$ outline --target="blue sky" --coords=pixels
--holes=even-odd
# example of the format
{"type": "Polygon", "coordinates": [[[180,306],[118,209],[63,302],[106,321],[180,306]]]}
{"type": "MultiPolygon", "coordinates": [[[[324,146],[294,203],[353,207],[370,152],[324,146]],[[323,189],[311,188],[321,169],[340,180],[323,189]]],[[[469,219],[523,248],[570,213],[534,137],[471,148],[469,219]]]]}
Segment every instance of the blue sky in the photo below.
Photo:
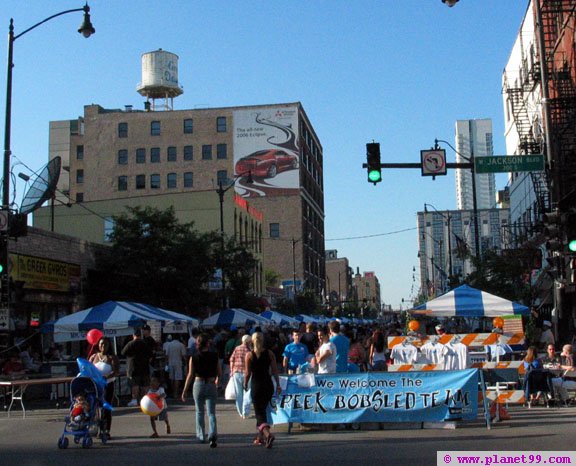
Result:
{"type": "MultiPolygon", "coordinates": [[[[416,214],[427,202],[442,210],[456,207],[454,174],[432,180],[421,176],[419,170],[384,170],[382,183],[375,187],[365,180],[365,144],[374,140],[381,143],[382,162],[419,162],[420,150],[432,147],[435,138],[454,141],[454,122],[459,119],[493,118],[495,154],[504,154],[501,76],[527,7],[529,0],[462,0],[452,9],[437,0],[298,0],[294,1],[196,0],[131,1],[95,0],[89,2],[96,34],[87,40],[76,32],[82,20],[81,13],[68,14],[51,21],[15,40],[12,127],[13,172],[18,173],[41,169],[48,159],[48,125],[51,120],[71,119],[83,114],[83,105],[94,103],[107,108],[143,107],[143,99],[135,90],[141,78],[141,54],[161,48],[179,55],[179,80],[185,93],[175,100],[175,109],[302,102],[324,148],[325,216],[326,249],[337,249],[340,257],[347,257],[355,270],[376,272],[381,282],[382,301],[395,307],[418,291],[412,280],[412,267],[417,265],[416,214]]],[[[0,26],[7,33],[10,16],[14,18],[16,34],[60,10],[82,7],[84,1],[2,0],[0,26]]],[[[1,46],[0,105],[5,106],[7,46],[1,46]]],[[[15,201],[21,203],[24,187],[18,184],[15,201]]],[[[506,176],[498,176],[497,188],[505,186],[506,176]]],[[[448,162],[455,161],[455,153],[447,149],[448,162]]]]}

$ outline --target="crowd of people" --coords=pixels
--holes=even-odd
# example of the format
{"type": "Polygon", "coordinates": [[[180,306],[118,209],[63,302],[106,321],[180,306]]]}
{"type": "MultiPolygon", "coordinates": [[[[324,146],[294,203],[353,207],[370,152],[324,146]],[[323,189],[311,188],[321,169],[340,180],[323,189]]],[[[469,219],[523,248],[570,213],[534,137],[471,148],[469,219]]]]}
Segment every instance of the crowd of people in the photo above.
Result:
{"type": "MultiPolygon", "coordinates": [[[[131,399],[126,406],[137,407],[143,396],[151,393],[164,399],[186,401],[191,391],[195,406],[196,439],[215,449],[218,441],[216,406],[219,398],[230,383],[239,417],[250,418],[252,408],[256,422],[256,435],[252,443],[271,448],[275,439],[269,421],[268,408],[273,397],[281,391],[279,374],[312,373],[322,374],[386,371],[392,361],[386,338],[403,334],[403,326],[398,322],[382,325],[344,327],[336,319],[325,325],[304,323],[295,329],[268,327],[193,330],[191,336],[179,334],[167,335],[164,342],[154,340],[149,325],[135,330],[133,336],[119,348],[119,355],[114,354],[110,340],[104,336],[99,340],[90,359],[106,380],[105,400],[111,405],[114,394],[114,382],[120,374],[119,356],[126,358],[126,374],[130,382],[131,399]]],[[[548,342],[546,356],[538,358],[538,348],[528,347],[524,361],[526,374],[546,373],[551,393],[555,393],[564,401],[568,398],[568,390],[576,390],[576,380],[562,375],[562,371],[575,370],[571,345],[565,345],[558,357],[545,327],[542,340],[548,342]]],[[[34,364],[34,358],[26,351],[23,358],[22,353],[13,353],[1,369],[4,374],[26,372],[25,365],[34,364]]],[[[165,421],[167,435],[171,430],[166,407],[158,416],[151,416],[152,438],[159,437],[156,420],[165,421]]],[[[112,411],[104,410],[102,417],[104,434],[111,440],[112,411]]],[[[534,385],[527,395],[535,403],[540,396],[534,385]]],[[[446,331],[445,325],[432,325],[432,332],[440,335],[446,331]]]]}
{"type": "MultiPolygon", "coordinates": [[[[126,372],[131,388],[131,399],[126,406],[137,407],[144,394],[154,393],[168,399],[186,401],[191,389],[196,411],[196,436],[198,441],[216,448],[218,437],[216,406],[218,398],[229,382],[233,387],[238,414],[243,418],[249,418],[253,407],[257,433],[252,443],[271,448],[274,441],[267,410],[273,396],[281,391],[279,373],[294,374],[305,372],[324,374],[354,371],[385,371],[387,366],[386,336],[398,334],[400,330],[393,325],[384,330],[373,330],[366,328],[343,329],[338,321],[331,321],[328,325],[302,324],[300,328],[288,331],[278,328],[237,328],[233,326],[228,329],[195,330],[185,343],[179,334],[167,335],[164,343],[157,342],[150,336],[150,327],[146,326],[136,330],[119,352],[126,360],[126,372]],[[158,352],[163,352],[162,365],[157,364],[158,352]]],[[[90,358],[108,382],[105,393],[105,400],[112,405],[114,380],[119,374],[119,359],[113,352],[108,338],[102,336],[90,358]]],[[[168,415],[165,409],[158,417],[151,417],[152,438],[159,437],[155,420],[166,421],[166,433],[170,433],[168,415]]],[[[112,412],[103,410],[104,434],[111,440],[112,412]]]]}

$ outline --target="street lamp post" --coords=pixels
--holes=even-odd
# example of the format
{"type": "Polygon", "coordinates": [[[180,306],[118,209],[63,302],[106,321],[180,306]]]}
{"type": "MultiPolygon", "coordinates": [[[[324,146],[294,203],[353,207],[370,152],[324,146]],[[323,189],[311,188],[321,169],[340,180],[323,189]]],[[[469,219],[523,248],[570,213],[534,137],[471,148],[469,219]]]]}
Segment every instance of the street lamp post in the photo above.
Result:
{"type": "Polygon", "coordinates": [[[435,149],[439,149],[439,142],[443,143],[447,145],[458,155],[469,163],[472,177],[472,187],[473,209],[474,235],[475,246],[476,254],[477,259],[479,264],[481,255],[480,251],[479,230],[478,213],[475,172],[474,159],[473,153],[470,157],[467,157],[462,154],[452,146],[449,142],[445,140],[435,139],[435,149]]]}
{"type": "Polygon", "coordinates": [[[14,34],[14,26],[12,17],[10,20],[8,40],[7,86],[6,95],[5,129],[4,148],[3,171],[3,185],[2,208],[5,210],[9,209],[9,199],[10,187],[9,182],[10,178],[11,134],[11,119],[12,97],[12,73],[14,65],[13,60],[13,47],[15,40],[44,23],[52,19],[69,13],[83,11],[84,13],[84,19],[78,31],[87,38],[96,32],[90,21],[90,8],[87,3],[84,7],[75,9],[66,10],[51,16],[39,22],[18,34],[14,34]]]}
{"type": "Polygon", "coordinates": [[[224,228],[224,213],[223,209],[224,203],[224,196],[235,184],[237,180],[248,174],[246,182],[252,185],[253,181],[251,171],[247,171],[236,175],[225,189],[221,180],[218,183],[218,188],[216,191],[219,197],[220,228],[221,252],[220,250],[221,258],[221,271],[222,293],[222,301],[223,309],[226,309],[227,305],[226,286],[224,260],[225,241],[224,236],[225,233],[224,228]]]}
{"type": "Polygon", "coordinates": [[[450,214],[445,215],[440,211],[433,205],[428,203],[424,203],[424,210],[427,214],[427,207],[432,207],[437,214],[441,215],[445,219],[447,223],[448,235],[448,240],[447,247],[448,245],[449,271],[449,276],[452,277],[453,273],[452,251],[451,242],[451,218],[452,218],[450,214]]]}
{"type": "MultiPolygon", "coordinates": [[[[78,30],[86,39],[96,32],[90,20],[90,8],[86,2],[84,7],[80,8],[65,10],[48,17],[30,27],[18,34],[14,34],[14,23],[13,18],[10,19],[8,39],[7,71],[6,94],[5,123],[3,167],[2,196],[2,204],[1,209],[7,219],[10,219],[10,180],[11,146],[11,129],[12,97],[13,69],[14,65],[13,58],[14,42],[19,38],[41,25],[57,17],[70,13],[83,11],[84,15],[83,22],[78,30]]],[[[9,272],[8,268],[9,248],[9,235],[7,227],[0,235],[1,240],[0,249],[2,269],[0,273],[1,292],[0,301],[0,308],[5,309],[9,309],[9,272]]]]}

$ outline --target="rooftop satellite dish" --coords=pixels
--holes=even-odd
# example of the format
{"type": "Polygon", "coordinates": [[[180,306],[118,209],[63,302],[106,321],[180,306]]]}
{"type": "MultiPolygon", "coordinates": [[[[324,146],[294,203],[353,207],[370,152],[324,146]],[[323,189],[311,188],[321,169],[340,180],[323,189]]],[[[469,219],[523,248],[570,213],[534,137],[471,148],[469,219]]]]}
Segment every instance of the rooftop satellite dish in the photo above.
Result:
{"type": "Polygon", "coordinates": [[[39,175],[38,175],[25,195],[19,213],[25,215],[32,212],[40,207],[43,203],[54,195],[55,189],[58,182],[61,168],[61,156],[56,156],[44,167],[39,175]]]}

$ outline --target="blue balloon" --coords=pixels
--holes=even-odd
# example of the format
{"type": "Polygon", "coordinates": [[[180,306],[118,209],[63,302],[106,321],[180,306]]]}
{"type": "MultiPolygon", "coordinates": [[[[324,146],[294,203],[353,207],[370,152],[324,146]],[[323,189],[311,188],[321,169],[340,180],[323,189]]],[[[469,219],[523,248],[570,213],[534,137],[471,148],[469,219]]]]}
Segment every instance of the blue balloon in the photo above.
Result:
{"type": "Polygon", "coordinates": [[[78,376],[83,377],[87,377],[93,380],[96,385],[98,392],[98,397],[101,404],[105,409],[112,410],[112,406],[104,400],[104,395],[107,381],[102,374],[95,365],[88,361],[82,358],[77,358],[77,363],[79,368],[79,372],[78,376]]]}

